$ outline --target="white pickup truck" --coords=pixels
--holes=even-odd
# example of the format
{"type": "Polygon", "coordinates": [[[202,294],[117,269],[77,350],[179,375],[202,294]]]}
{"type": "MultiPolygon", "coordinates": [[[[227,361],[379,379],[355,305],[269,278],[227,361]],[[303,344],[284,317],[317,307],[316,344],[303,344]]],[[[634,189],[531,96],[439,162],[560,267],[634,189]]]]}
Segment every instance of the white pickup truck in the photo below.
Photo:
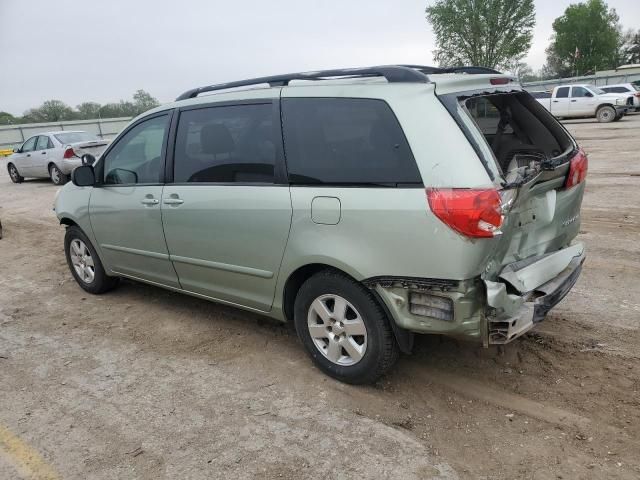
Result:
{"type": "Polygon", "coordinates": [[[590,84],[559,85],[553,89],[552,93],[546,92],[530,92],[540,103],[556,117],[561,118],[596,117],[599,122],[608,122],[620,120],[633,105],[633,96],[628,94],[608,93],[590,84]]]}

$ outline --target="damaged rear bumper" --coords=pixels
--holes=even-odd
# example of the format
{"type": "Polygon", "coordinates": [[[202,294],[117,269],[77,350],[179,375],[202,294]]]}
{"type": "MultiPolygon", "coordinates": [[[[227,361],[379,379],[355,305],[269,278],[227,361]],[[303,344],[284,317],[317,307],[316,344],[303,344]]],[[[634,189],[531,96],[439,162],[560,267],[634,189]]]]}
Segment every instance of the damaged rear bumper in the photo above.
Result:
{"type": "Polygon", "coordinates": [[[532,328],[534,324],[543,320],[550,309],[560,302],[576,282],[580,274],[586,256],[583,244],[579,243],[553,253],[507,265],[500,273],[497,281],[484,280],[487,291],[488,312],[487,317],[488,344],[503,344],[512,341],[532,328]]]}

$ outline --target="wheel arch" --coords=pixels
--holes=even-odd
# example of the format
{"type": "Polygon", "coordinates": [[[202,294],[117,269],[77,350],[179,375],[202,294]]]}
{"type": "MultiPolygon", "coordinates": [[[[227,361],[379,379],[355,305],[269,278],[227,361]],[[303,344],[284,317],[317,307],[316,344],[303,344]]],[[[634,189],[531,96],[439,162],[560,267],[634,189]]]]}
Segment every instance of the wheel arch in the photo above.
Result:
{"type": "MultiPolygon", "coordinates": [[[[360,281],[352,275],[340,268],[326,263],[310,263],[299,267],[289,275],[284,285],[282,297],[282,311],[286,321],[293,323],[295,299],[300,288],[304,282],[312,276],[321,271],[328,270],[336,272],[349,278],[358,284],[363,285],[360,281]]],[[[414,333],[399,327],[389,309],[382,298],[375,290],[369,289],[376,302],[378,302],[385,313],[390,324],[395,338],[401,351],[406,354],[411,354],[414,341],[414,333]]]]}
{"type": "Polygon", "coordinates": [[[357,281],[353,276],[341,269],[329,264],[317,262],[319,263],[310,263],[299,267],[288,275],[283,288],[282,301],[282,310],[287,321],[293,321],[293,315],[295,299],[300,288],[304,282],[317,273],[324,270],[331,270],[346,276],[352,280],[357,281]]]}
{"type": "Polygon", "coordinates": [[[66,227],[71,226],[76,226],[79,228],[81,228],[77,222],[70,218],[65,216],[64,216],[60,218],[59,222],[61,225],[65,225],[66,227]]]}
{"type": "Polygon", "coordinates": [[[615,111],[615,107],[613,104],[609,103],[603,103],[599,105],[598,106],[596,109],[596,114],[601,108],[606,107],[610,107],[614,109],[615,111]]]}

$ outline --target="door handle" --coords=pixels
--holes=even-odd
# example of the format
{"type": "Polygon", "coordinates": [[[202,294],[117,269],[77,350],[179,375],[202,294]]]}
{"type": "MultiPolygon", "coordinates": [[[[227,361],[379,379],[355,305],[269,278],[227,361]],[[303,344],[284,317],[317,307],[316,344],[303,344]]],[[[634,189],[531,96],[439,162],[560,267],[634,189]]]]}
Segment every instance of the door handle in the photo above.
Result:
{"type": "Polygon", "coordinates": [[[560,101],[557,100],[553,100],[553,103],[557,103],[560,101]]]}
{"type": "Polygon", "coordinates": [[[43,155],[47,153],[46,151],[42,151],[41,154],[43,154],[43,155]]]}
{"type": "Polygon", "coordinates": [[[168,197],[170,198],[165,198],[163,201],[164,204],[171,205],[179,205],[185,202],[181,199],[176,197],[168,197]]]}
{"type": "Polygon", "coordinates": [[[571,102],[576,102],[578,100],[571,100],[571,102]]]}
{"type": "Polygon", "coordinates": [[[25,156],[29,157],[32,155],[29,153],[25,156]]]}
{"type": "Polygon", "coordinates": [[[159,200],[154,198],[143,198],[145,199],[141,200],[141,203],[145,205],[155,205],[159,203],[159,200]]]}

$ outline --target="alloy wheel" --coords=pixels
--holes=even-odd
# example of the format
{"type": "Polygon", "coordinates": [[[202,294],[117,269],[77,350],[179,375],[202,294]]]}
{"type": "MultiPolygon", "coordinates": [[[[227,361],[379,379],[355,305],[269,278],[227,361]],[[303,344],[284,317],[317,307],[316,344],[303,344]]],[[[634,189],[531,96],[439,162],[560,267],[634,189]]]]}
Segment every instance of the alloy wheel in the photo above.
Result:
{"type": "Polygon", "coordinates": [[[9,173],[12,180],[12,181],[17,183],[19,177],[18,172],[15,166],[11,165],[9,169],[9,173]]]}
{"type": "Polygon", "coordinates": [[[95,268],[94,261],[89,250],[86,245],[82,240],[76,238],[71,241],[70,246],[70,258],[75,271],[80,279],[85,283],[89,284],[93,282],[95,278],[95,268]]]}
{"type": "Polygon", "coordinates": [[[56,166],[52,166],[50,170],[50,172],[51,180],[52,180],[54,184],[58,184],[60,181],[60,173],[57,167],[56,166]]]}
{"type": "Polygon", "coordinates": [[[310,305],[307,320],[309,333],[316,348],[330,361],[340,366],[350,366],[359,362],[364,356],[367,346],[367,332],[365,324],[357,309],[343,297],[333,294],[318,296],[310,305]]]}
{"type": "Polygon", "coordinates": [[[599,119],[603,122],[607,122],[611,120],[614,116],[612,113],[611,109],[607,108],[603,108],[599,113],[599,119]]]}

